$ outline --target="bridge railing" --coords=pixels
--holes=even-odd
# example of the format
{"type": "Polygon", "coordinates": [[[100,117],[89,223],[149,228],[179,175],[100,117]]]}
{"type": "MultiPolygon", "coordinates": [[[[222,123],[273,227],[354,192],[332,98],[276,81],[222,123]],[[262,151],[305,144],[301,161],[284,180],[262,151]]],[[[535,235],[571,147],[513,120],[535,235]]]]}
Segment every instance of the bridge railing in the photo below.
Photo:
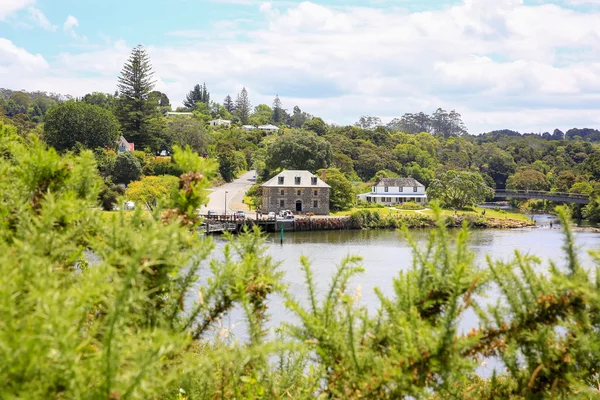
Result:
{"type": "Polygon", "coordinates": [[[576,199],[589,199],[589,195],[575,193],[555,192],[544,191],[528,190],[514,190],[496,189],[494,194],[499,194],[508,197],[512,194],[514,195],[527,196],[557,197],[571,198],[576,199]]]}

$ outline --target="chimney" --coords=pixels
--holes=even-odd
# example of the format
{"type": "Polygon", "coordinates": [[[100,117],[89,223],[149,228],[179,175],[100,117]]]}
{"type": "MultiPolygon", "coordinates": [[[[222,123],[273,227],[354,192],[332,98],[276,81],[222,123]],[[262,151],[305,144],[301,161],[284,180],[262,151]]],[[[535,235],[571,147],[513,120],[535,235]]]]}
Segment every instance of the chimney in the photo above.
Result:
{"type": "Polygon", "coordinates": [[[325,182],[326,180],[326,169],[323,169],[321,175],[321,180],[325,182]]]}

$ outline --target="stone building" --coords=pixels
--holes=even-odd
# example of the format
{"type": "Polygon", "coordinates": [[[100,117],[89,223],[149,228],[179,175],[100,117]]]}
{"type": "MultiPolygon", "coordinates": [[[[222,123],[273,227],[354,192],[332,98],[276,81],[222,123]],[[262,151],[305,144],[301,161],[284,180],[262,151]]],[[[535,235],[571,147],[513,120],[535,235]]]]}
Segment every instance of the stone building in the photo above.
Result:
{"type": "Polygon", "coordinates": [[[277,213],[282,210],[290,210],[296,214],[314,213],[316,215],[329,215],[330,186],[326,184],[323,180],[308,171],[296,170],[285,170],[280,173],[262,185],[262,203],[261,212],[266,213],[273,212],[277,213]]]}

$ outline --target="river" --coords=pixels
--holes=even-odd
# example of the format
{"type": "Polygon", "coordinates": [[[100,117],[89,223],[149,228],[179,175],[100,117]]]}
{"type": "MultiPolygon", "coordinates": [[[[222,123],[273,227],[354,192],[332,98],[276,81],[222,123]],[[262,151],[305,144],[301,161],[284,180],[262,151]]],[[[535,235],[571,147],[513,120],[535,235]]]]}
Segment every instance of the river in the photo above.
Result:
{"type": "MultiPolygon", "coordinates": [[[[300,268],[300,256],[306,256],[310,260],[319,293],[323,294],[328,287],[331,277],[340,261],[348,255],[362,256],[365,272],[353,279],[348,290],[353,293],[360,284],[361,291],[361,304],[373,311],[378,308],[379,303],[373,289],[377,286],[386,295],[393,296],[393,279],[398,276],[399,271],[410,269],[412,264],[412,250],[400,231],[382,230],[371,231],[325,231],[286,233],[282,245],[278,234],[273,234],[267,237],[268,254],[281,263],[280,268],[285,274],[284,280],[289,286],[290,293],[300,300],[306,300],[304,276],[300,268]]],[[[542,261],[540,271],[548,269],[548,260],[552,260],[560,266],[565,266],[565,257],[561,248],[563,244],[562,230],[553,216],[545,215],[535,215],[537,228],[501,230],[497,229],[473,230],[470,235],[469,246],[474,253],[476,265],[485,268],[487,254],[496,259],[507,261],[513,259],[515,249],[524,254],[537,255],[542,261]],[[550,221],[554,225],[550,229],[550,221]]],[[[575,238],[582,264],[585,268],[592,269],[593,262],[588,250],[600,250],[600,232],[576,231],[575,238]]],[[[295,320],[294,315],[286,310],[281,298],[275,296],[270,302],[271,326],[275,327],[281,322],[295,320]]],[[[223,322],[231,327],[232,333],[243,336],[245,323],[241,313],[237,310],[223,322]]],[[[474,314],[466,313],[461,321],[459,328],[460,332],[465,332],[478,325],[474,314]]],[[[428,234],[428,230],[410,230],[417,243],[424,244],[428,234]]],[[[481,375],[488,376],[496,363],[492,360],[488,360],[490,365],[487,370],[477,370],[481,375]]],[[[493,290],[485,301],[496,302],[493,290]]],[[[223,240],[216,238],[218,247],[223,240]]],[[[454,235],[458,230],[452,230],[454,235]]]]}

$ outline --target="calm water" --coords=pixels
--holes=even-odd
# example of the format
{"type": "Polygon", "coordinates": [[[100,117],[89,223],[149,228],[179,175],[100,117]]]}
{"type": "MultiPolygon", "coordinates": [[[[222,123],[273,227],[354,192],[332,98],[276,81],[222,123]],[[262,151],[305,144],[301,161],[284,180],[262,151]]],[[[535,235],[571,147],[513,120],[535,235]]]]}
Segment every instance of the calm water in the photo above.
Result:
{"type": "MultiPolygon", "coordinates": [[[[318,289],[322,295],[327,289],[330,279],[340,261],[348,255],[357,255],[363,258],[364,273],[354,278],[349,288],[349,292],[354,292],[359,284],[362,292],[361,303],[371,310],[378,309],[378,301],[373,290],[376,286],[389,296],[393,295],[393,280],[401,270],[411,269],[412,251],[407,242],[399,231],[335,231],[333,232],[314,232],[286,233],[283,246],[279,242],[279,235],[270,235],[267,242],[268,253],[281,263],[281,270],[285,272],[285,280],[289,285],[289,290],[296,298],[306,300],[303,272],[301,273],[299,258],[304,255],[311,261],[318,289]]],[[[484,268],[486,255],[491,255],[493,259],[508,261],[513,258],[515,250],[537,256],[543,261],[540,270],[547,269],[549,259],[553,260],[559,265],[565,265],[562,249],[563,241],[562,233],[552,216],[536,215],[535,218],[538,228],[505,230],[477,230],[471,232],[470,247],[475,254],[475,263],[484,268]],[[553,221],[553,230],[548,226],[553,221]]],[[[600,249],[600,233],[590,232],[576,232],[575,236],[582,262],[586,268],[592,268],[592,260],[587,251],[600,249]]],[[[270,303],[270,309],[273,327],[282,322],[295,320],[294,316],[286,310],[281,298],[273,298],[270,303]]],[[[241,313],[235,312],[223,322],[233,328],[232,332],[244,336],[242,332],[245,324],[241,313]]],[[[464,332],[476,326],[477,322],[473,314],[466,314],[460,324],[460,330],[464,332]]],[[[425,243],[427,236],[427,230],[411,230],[418,243],[425,243]]],[[[494,289],[485,301],[496,302],[494,289]]],[[[495,363],[491,359],[487,368],[491,369],[495,363]]],[[[484,371],[479,371],[483,375],[489,375],[484,371]]]]}

